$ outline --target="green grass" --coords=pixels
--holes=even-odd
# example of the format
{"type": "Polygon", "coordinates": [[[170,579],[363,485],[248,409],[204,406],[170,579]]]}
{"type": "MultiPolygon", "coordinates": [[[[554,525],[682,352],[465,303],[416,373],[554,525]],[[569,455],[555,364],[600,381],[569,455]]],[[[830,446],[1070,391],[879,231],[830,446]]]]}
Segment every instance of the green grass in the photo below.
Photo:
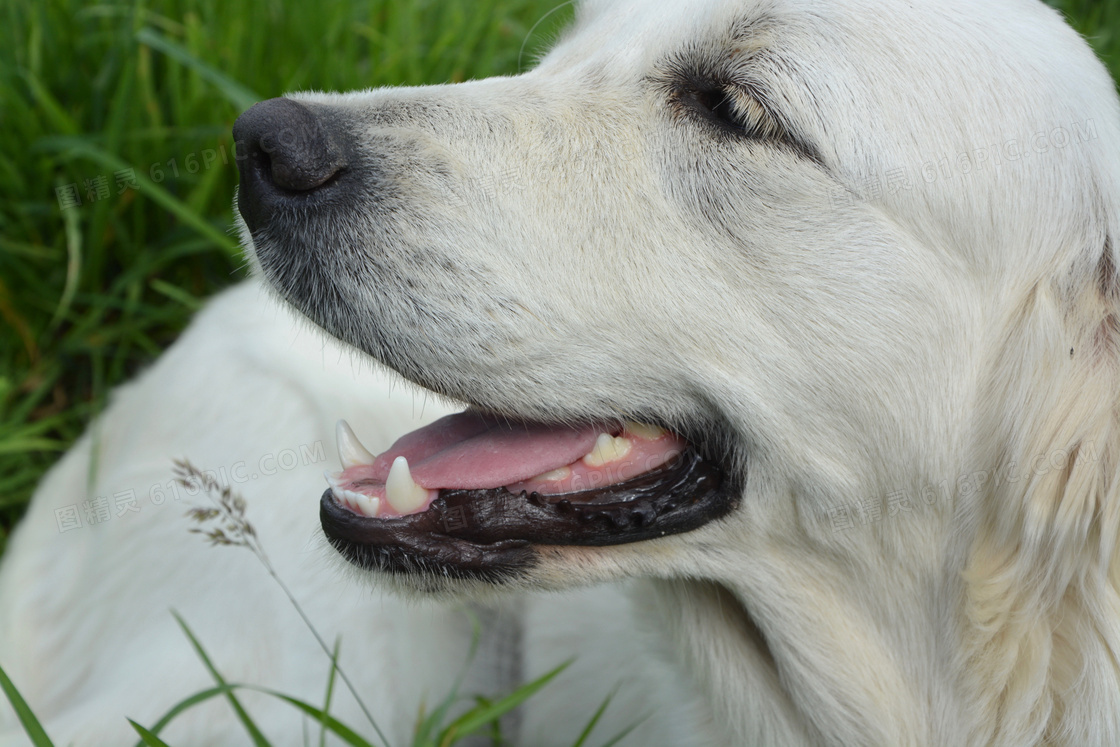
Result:
{"type": "Polygon", "coordinates": [[[251,102],[300,89],[343,90],[385,85],[439,83],[516,72],[531,62],[570,15],[567,7],[530,32],[557,0],[363,0],[352,3],[202,0],[80,2],[76,0],[6,0],[0,4],[0,549],[41,475],[98,412],[109,389],[135,373],[172,342],[205,297],[245,275],[235,241],[229,233],[236,169],[230,153],[232,122],[251,102]],[[62,210],[57,189],[77,184],[82,205],[62,210]],[[130,169],[135,181],[118,181],[116,174],[130,169]]]}
{"type": "MultiPolygon", "coordinates": [[[[215,679],[215,686],[189,695],[170,708],[157,722],[149,727],[127,718],[139,738],[135,747],[173,747],[158,736],[160,732],[183,713],[211,699],[226,697],[254,747],[272,747],[261,728],[241,705],[236,696],[237,691],[257,691],[284,702],[304,715],[305,725],[316,724],[319,731],[318,745],[325,745],[328,732],[352,747],[393,747],[371,719],[370,724],[377,737],[367,736],[332,716],[330,712],[331,693],[338,673],[338,645],[331,656],[332,667],[327,686],[326,704],[319,706],[264,687],[226,681],[186,622],[176,614],[176,619],[198,656],[215,679]]],[[[476,734],[485,735],[496,746],[508,744],[501,731],[500,719],[544,688],[569,665],[569,660],[497,700],[460,694],[457,681],[431,712],[421,706],[408,747],[455,747],[461,740],[476,734]],[[464,709],[464,701],[474,704],[464,709]]],[[[55,743],[5,672],[0,667],[0,695],[11,704],[31,744],[35,747],[55,747],[55,743]]],[[[588,741],[614,696],[608,695],[586,721],[571,747],[587,747],[588,741]]],[[[600,747],[615,747],[639,724],[640,720],[624,728],[602,743],[600,747]]],[[[312,744],[309,730],[304,730],[304,744],[312,744]]]]}

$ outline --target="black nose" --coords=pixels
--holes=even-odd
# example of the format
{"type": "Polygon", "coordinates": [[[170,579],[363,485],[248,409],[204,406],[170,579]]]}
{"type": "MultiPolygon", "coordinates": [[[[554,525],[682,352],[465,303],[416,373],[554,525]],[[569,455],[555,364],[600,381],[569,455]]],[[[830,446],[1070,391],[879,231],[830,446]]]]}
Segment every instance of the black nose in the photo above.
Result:
{"type": "Polygon", "coordinates": [[[307,106],[287,98],[275,98],[255,104],[238,118],[233,127],[240,181],[237,207],[251,230],[261,227],[276,207],[308,196],[331,182],[348,164],[338,141],[339,137],[325,121],[307,106]]]}

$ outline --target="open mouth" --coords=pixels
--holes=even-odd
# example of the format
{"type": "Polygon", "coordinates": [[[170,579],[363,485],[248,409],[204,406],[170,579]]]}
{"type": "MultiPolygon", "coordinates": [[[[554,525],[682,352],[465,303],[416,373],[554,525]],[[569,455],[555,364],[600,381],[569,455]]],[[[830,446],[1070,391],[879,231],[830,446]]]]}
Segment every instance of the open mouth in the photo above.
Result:
{"type": "Polygon", "coordinates": [[[678,435],[657,426],[631,422],[618,425],[564,426],[514,420],[474,411],[448,416],[402,437],[381,455],[369,454],[344,420],[338,424],[338,444],[343,471],[325,475],[330,486],[321,499],[321,521],[329,542],[349,560],[362,567],[400,573],[433,572],[444,576],[498,579],[535,563],[534,545],[600,546],[639,541],[692,530],[728,512],[732,505],[723,470],[678,435]]]}

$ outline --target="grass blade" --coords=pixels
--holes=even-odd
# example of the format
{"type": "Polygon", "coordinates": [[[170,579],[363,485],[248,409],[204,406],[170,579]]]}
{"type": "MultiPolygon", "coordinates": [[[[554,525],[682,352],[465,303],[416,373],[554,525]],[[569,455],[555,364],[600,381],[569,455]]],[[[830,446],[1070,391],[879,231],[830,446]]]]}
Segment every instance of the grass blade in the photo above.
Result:
{"type": "Polygon", "coordinates": [[[0,454],[18,454],[37,451],[50,451],[61,452],[66,446],[58,440],[45,438],[11,438],[0,443],[0,454]]]}
{"type": "Polygon", "coordinates": [[[329,730],[352,747],[374,747],[374,745],[348,726],[322,710],[306,702],[270,689],[243,684],[242,688],[264,693],[284,701],[324,724],[329,730]]]}
{"type": "Polygon", "coordinates": [[[162,740],[155,734],[131,719],[128,719],[129,722],[141,737],[142,744],[148,747],[170,747],[162,740]]]}
{"type": "MultiPolygon", "coordinates": [[[[206,237],[232,257],[240,257],[240,245],[234,238],[220,230],[190,209],[170,192],[157,184],[146,175],[140,172],[135,173],[137,191],[148,197],[189,226],[206,237]]],[[[130,166],[124,160],[101,148],[79,138],[43,138],[42,145],[52,144],[67,147],[71,156],[83,156],[113,171],[129,170],[130,166]]]]}
{"type": "Polygon", "coordinates": [[[46,732],[38,720],[2,668],[0,668],[0,688],[7,697],[34,747],[54,747],[46,732]]]}
{"type": "Polygon", "coordinates": [[[27,70],[20,70],[21,74],[32,94],[34,100],[47,121],[58,131],[70,135],[77,135],[80,131],[80,127],[66,112],[64,107],[36,75],[27,70]]]}
{"type": "Polygon", "coordinates": [[[550,682],[573,662],[568,660],[535,680],[520,687],[510,694],[491,704],[485,704],[469,711],[455,720],[440,734],[439,747],[446,747],[458,739],[473,733],[511,710],[529,698],[550,682]]]}
{"type": "MultiPolygon", "coordinates": [[[[226,684],[201,691],[184,699],[175,705],[151,727],[150,732],[156,735],[181,713],[198,704],[217,696],[225,694],[236,688],[237,684],[226,684]]],[[[136,743],[135,747],[145,747],[142,740],[136,743]]]]}
{"type": "Polygon", "coordinates": [[[600,747],[613,747],[632,732],[641,722],[645,720],[646,717],[644,717],[633,723],[624,729],[607,742],[600,747]]]}
{"type": "Polygon", "coordinates": [[[609,705],[614,696],[614,691],[605,698],[591,718],[572,747],[583,747],[586,741],[609,705]]]}
{"type": "Polygon", "coordinates": [[[136,33],[136,40],[181,63],[215,86],[222,95],[239,110],[244,110],[261,100],[261,97],[219,71],[203,62],[192,54],[185,48],[167,38],[154,29],[145,26],[136,33]]]}
{"type": "Polygon", "coordinates": [[[66,277],[62,292],[54,313],[49,324],[50,329],[55,329],[66,315],[70,308],[76,291],[82,264],[82,239],[77,212],[70,210],[62,212],[67,256],[67,264],[66,277]]]}
{"type": "Polygon", "coordinates": [[[198,298],[178,287],[157,278],[154,278],[149,281],[149,285],[153,290],[170,299],[175,301],[194,312],[200,310],[204,304],[204,299],[198,298]]]}
{"type": "Polygon", "coordinates": [[[324,653],[333,660],[337,673],[349,690],[383,744],[388,746],[388,740],[384,735],[358,691],[346,674],[295,596],[272,565],[252,525],[245,517],[246,502],[239,494],[234,494],[229,487],[221,487],[214,478],[204,473],[185,460],[176,460],[175,473],[178,481],[187,488],[196,480],[209,496],[216,511],[195,517],[197,523],[210,523],[209,529],[201,529],[197,526],[191,531],[198,531],[223,544],[243,547],[253,553],[261,563],[268,574],[281,589],[324,653]],[[218,526],[212,525],[216,519],[218,526]]]}
{"type": "MultiPolygon", "coordinates": [[[[331,657],[331,666],[328,679],[327,690],[324,702],[323,710],[324,714],[329,713],[333,695],[334,685],[336,681],[338,670],[338,661],[340,650],[340,639],[336,638],[335,644],[331,657]]],[[[320,720],[320,747],[325,747],[326,742],[327,726],[325,720],[320,720]]]]}
{"type": "MultiPolygon", "coordinates": [[[[245,727],[253,741],[254,747],[271,747],[264,735],[252,720],[231,689],[225,693],[231,706],[245,727]]],[[[205,651],[184,620],[176,611],[171,612],[188,638],[200,658],[217,683],[224,686],[228,684],[212,663],[205,651]]]]}
{"type": "Polygon", "coordinates": [[[436,733],[444,721],[447,714],[458,700],[461,687],[471,663],[475,658],[481,638],[481,622],[477,615],[468,608],[464,612],[471,622],[472,628],[471,644],[465,662],[454,680],[448,693],[432,713],[427,713],[423,701],[419,709],[413,735],[413,747],[429,747],[433,744],[432,735],[436,733]]]}

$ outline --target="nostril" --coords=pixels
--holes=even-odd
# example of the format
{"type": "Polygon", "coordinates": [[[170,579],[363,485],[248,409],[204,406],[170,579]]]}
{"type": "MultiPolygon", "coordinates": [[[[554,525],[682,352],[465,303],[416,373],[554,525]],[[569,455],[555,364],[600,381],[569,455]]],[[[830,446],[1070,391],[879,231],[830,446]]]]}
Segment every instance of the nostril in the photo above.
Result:
{"type": "MultiPolygon", "coordinates": [[[[283,141],[284,131],[278,135],[281,147],[277,150],[265,150],[262,160],[262,166],[268,167],[274,184],[282,188],[295,191],[307,191],[316,189],[332,179],[343,168],[341,160],[301,144],[291,145],[284,145],[283,141]]],[[[266,142],[261,144],[266,148],[272,143],[266,142]]]]}
{"type": "Polygon", "coordinates": [[[328,183],[348,165],[346,159],[336,140],[338,136],[311,108],[290,99],[276,98],[256,104],[240,116],[234,125],[233,134],[237,147],[238,166],[241,176],[239,202],[244,216],[249,219],[250,213],[259,218],[261,201],[279,190],[302,193],[313,191],[328,183]]]}

